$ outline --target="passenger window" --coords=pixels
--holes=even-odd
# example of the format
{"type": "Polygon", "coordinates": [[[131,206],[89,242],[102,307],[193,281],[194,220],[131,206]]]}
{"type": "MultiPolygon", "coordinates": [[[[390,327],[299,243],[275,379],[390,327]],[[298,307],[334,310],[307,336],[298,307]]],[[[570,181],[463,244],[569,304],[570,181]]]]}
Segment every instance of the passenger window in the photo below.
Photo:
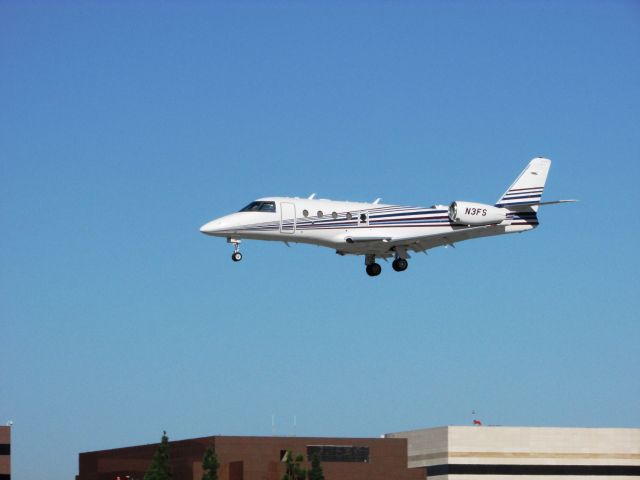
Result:
{"type": "Polygon", "coordinates": [[[322,218],[323,217],[323,213],[322,211],[318,211],[317,214],[318,218],[322,218]]]}
{"type": "Polygon", "coordinates": [[[333,219],[337,219],[338,217],[338,216],[337,212],[333,211],[331,215],[333,219]]]}
{"type": "Polygon", "coordinates": [[[306,210],[303,210],[303,215],[304,217],[308,217],[309,213],[308,210],[304,209],[306,210]]]}
{"type": "Polygon", "coordinates": [[[347,212],[346,216],[347,220],[352,220],[353,217],[352,216],[351,212],[347,212]]]}

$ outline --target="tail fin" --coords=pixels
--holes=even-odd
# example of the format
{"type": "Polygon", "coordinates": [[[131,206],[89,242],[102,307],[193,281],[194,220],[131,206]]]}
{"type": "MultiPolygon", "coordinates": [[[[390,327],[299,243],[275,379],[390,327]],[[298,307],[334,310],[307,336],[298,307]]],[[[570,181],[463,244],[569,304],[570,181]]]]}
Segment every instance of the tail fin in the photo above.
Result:
{"type": "Polygon", "coordinates": [[[538,204],[541,200],[549,169],[551,164],[551,160],[539,157],[532,160],[497,202],[495,206],[516,210],[523,208],[530,211],[537,212],[538,208],[538,204]]]}

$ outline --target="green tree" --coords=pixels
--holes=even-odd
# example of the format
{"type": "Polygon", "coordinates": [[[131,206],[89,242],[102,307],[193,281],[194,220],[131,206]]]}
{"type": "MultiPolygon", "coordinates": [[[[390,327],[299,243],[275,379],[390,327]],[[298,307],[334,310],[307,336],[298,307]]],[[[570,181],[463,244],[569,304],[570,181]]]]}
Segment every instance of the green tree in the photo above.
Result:
{"type": "Polygon", "coordinates": [[[311,460],[311,468],[308,472],[308,480],[325,480],[322,467],[319,459],[317,453],[314,453],[311,460]]]}
{"type": "Polygon", "coordinates": [[[218,471],[220,464],[216,454],[212,447],[208,447],[204,452],[203,461],[203,473],[202,480],[218,480],[218,471]]]}
{"type": "Polygon", "coordinates": [[[285,474],[282,478],[282,480],[306,480],[307,476],[307,471],[299,465],[304,461],[304,457],[301,455],[297,455],[294,459],[294,455],[291,451],[287,451],[285,461],[285,474]]]}
{"type": "Polygon", "coordinates": [[[152,459],[148,469],[144,477],[144,480],[171,480],[172,478],[169,466],[169,451],[168,436],[164,430],[161,442],[152,459]]]}

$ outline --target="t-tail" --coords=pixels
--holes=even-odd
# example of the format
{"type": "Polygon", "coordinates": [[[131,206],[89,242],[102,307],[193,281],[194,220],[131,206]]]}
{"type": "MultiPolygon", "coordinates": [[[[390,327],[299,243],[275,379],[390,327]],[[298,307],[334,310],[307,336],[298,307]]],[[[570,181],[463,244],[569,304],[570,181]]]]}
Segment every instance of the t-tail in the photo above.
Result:
{"type": "Polygon", "coordinates": [[[502,207],[515,212],[529,212],[529,217],[537,223],[537,213],[539,206],[544,205],[574,202],[577,200],[561,200],[542,202],[541,200],[548,174],[551,164],[551,160],[541,157],[537,157],[532,160],[516,179],[506,192],[500,198],[496,203],[496,207],[502,207]]]}
{"type": "Polygon", "coordinates": [[[498,201],[495,206],[507,208],[511,210],[524,210],[522,209],[537,211],[543,193],[551,162],[549,159],[539,157],[532,160],[498,201]]]}

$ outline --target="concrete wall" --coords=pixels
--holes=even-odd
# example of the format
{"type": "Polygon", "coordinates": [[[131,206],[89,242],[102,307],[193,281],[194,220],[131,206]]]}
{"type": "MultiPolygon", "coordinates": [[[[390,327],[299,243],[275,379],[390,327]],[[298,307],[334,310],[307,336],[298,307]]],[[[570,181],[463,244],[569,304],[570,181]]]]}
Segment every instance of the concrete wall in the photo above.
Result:
{"type": "Polygon", "coordinates": [[[386,436],[408,439],[408,467],[427,467],[427,475],[438,480],[477,480],[491,478],[499,472],[502,479],[516,478],[575,479],[595,474],[600,479],[620,479],[622,473],[640,476],[640,429],[596,428],[483,427],[464,426],[435,428],[395,433],[386,436]],[[455,471],[466,471],[466,474],[451,473],[455,471]],[[471,472],[484,471],[482,475],[471,472]],[[617,475],[608,475],[613,471],[617,475]]]}
{"type": "Polygon", "coordinates": [[[541,428],[519,427],[449,427],[449,460],[454,463],[494,463],[498,460],[502,464],[597,465],[640,465],[640,429],[584,428],[541,428]]]}
{"type": "Polygon", "coordinates": [[[438,465],[448,463],[448,443],[449,427],[441,427],[386,434],[385,438],[406,438],[408,441],[408,466],[411,468],[417,468],[432,465],[438,465]]]}

